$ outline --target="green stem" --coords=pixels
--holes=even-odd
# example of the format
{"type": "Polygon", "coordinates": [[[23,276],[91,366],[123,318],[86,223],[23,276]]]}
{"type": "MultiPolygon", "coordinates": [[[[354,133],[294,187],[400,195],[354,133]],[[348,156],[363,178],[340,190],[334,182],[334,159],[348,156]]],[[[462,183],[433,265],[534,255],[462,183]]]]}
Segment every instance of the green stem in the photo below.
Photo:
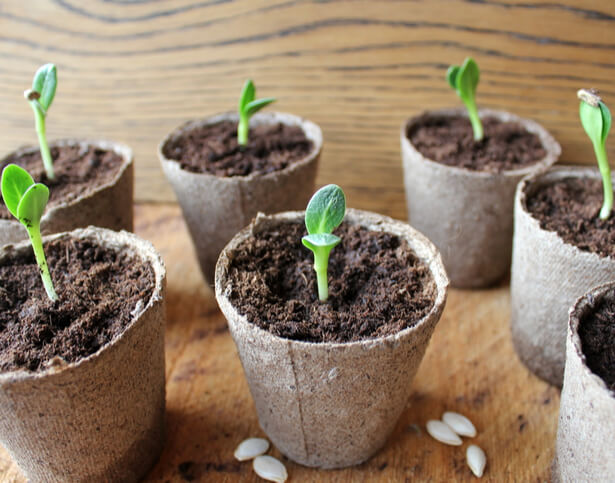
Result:
{"type": "Polygon", "coordinates": [[[45,116],[40,107],[33,102],[30,102],[35,116],[35,123],[37,132],[41,155],[46,173],[49,180],[55,179],[55,175],[53,166],[53,162],[46,138],[45,116]]]}
{"type": "Polygon", "coordinates": [[[469,117],[473,130],[474,136],[474,140],[478,141],[482,140],[484,135],[483,128],[478,112],[476,105],[473,99],[464,100],[468,113],[469,117]]]}
{"type": "Polygon", "coordinates": [[[605,148],[599,144],[594,143],[594,149],[598,163],[603,182],[604,200],[602,207],[600,211],[599,217],[604,220],[608,219],[613,207],[613,189],[610,169],[605,148]]]}
{"type": "Polygon", "coordinates": [[[44,287],[48,296],[52,301],[56,301],[59,299],[55,291],[43,248],[43,245],[40,230],[40,224],[33,224],[27,229],[34,252],[36,261],[40,272],[44,287]]]}
{"type": "Polygon", "coordinates": [[[332,247],[319,247],[314,253],[314,268],[317,278],[318,294],[320,301],[326,301],[328,298],[328,281],[327,272],[329,255],[332,247]]]}
{"type": "Polygon", "coordinates": [[[249,127],[249,118],[244,114],[240,114],[240,117],[238,125],[238,131],[237,136],[238,140],[238,144],[243,147],[247,144],[249,127]]]}

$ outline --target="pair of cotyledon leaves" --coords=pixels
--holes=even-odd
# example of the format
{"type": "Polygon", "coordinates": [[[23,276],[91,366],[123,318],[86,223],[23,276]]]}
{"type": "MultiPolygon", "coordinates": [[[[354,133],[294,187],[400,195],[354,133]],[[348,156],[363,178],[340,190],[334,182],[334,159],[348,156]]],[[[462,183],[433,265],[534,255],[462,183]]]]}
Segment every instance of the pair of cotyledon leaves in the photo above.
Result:
{"type": "Polygon", "coordinates": [[[340,238],[332,234],[333,229],[340,225],[345,215],[346,208],[345,197],[341,188],[335,184],[330,184],[317,191],[308,204],[305,214],[305,222],[308,233],[302,240],[303,244],[310,249],[314,250],[318,247],[334,247],[341,241],[340,238]]]}
{"type": "Polygon", "coordinates": [[[464,62],[461,66],[450,66],[447,72],[447,80],[452,88],[455,89],[460,98],[466,102],[470,101],[473,102],[480,75],[478,66],[472,58],[466,58],[464,62]]]}
{"type": "Polygon", "coordinates": [[[240,114],[249,117],[267,105],[275,101],[277,99],[270,97],[259,99],[255,99],[256,90],[252,80],[247,80],[241,92],[239,103],[239,110],[240,114]]]}
{"type": "Polygon", "coordinates": [[[55,96],[57,84],[57,71],[54,64],[45,64],[38,69],[34,76],[32,86],[32,90],[38,94],[38,98],[32,98],[28,95],[29,101],[38,101],[38,103],[45,113],[46,113],[55,96]]]}
{"type": "Polygon", "coordinates": [[[596,93],[591,91],[581,90],[578,95],[582,102],[580,103],[579,114],[583,127],[593,144],[604,148],[605,142],[611,127],[612,121],[611,115],[609,110],[596,93]]]}
{"type": "Polygon", "coordinates": [[[2,172],[1,186],[1,190],[4,201],[10,213],[29,229],[34,225],[39,224],[46,205],[49,198],[49,190],[44,184],[36,183],[27,171],[16,165],[7,165],[2,172]]]}

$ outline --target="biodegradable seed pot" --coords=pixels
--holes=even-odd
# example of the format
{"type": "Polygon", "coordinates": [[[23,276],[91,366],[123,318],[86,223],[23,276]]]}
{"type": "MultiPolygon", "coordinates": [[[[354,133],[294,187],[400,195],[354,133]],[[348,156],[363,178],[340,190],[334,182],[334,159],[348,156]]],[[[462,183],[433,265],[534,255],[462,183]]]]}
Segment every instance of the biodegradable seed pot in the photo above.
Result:
{"type": "Polygon", "coordinates": [[[615,257],[602,253],[596,253],[587,247],[595,241],[582,241],[564,240],[561,233],[541,226],[552,218],[548,216],[540,220],[528,210],[528,203],[544,206],[543,211],[552,213],[554,208],[541,200],[546,189],[565,194],[558,212],[571,212],[573,206],[583,216],[573,221],[563,221],[563,225],[575,228],[568,235],[596,232],[597,239],[603,239],[610,247],[609,233],[615,233],[615,223],[612,219],[604,222],[597,220],[602,200],[601,178],[597,169],[574,167],[551,168],[547,173],[524,179],[518,186],[515,199],[515,224],[513,256],[511,272],[511,328],[514,347],[522,362],[536,375],[553,385],[561,387],[564,375],[566,328],[569,308],[577,298],[593,287],[615,279],[615,257]],[[582,191],[582,183],[593,183],[591,192],[582,191]]]}
{"type": "Polygon", "coordinates": [[[446,109],[424,113],[408,120],[401,126],[401,148],[409,223],[429,238],[440,250],[452,286],[462,288],[484,287],[494,283],[507,274],[510,265],[513,229],[513,204],[515,187],[523,176],[545,170],[557,161],[561,151],[560,146],[546,130],[536,123],[505,112],[482,109],[479,114],[485,125],[485,140],[473,142],[467,111],[462,109],[446,109]],[[437,161],[422,154],[409,138],[421,127],[432,125],[440,138],[426,139],[425,143],[441,161],[437,161]],[[449,137],[447,124],[467,124],[466,144],[469,150],[465,153],[466,159],[449,161],[457,155],[463,140],[451,145],[442,145],[449,137]],[[522,136],[528,136],[542,148],[542,155],[537,159],[526,159],[522,136]],[[493,156],[490,138],[506,145],[502,158],[493,156]],[[502,132],[504,123],[514,123],[517,127],[502,132]],[[514,158],[508,150],[509,146],[514,147],[514,158]],[[480,164],[475,163],[480,154],[480,164]]]}
{"type": "Polygon", "coordinates": [[[29,481],[48,482],[138,481],[151,468],[163,448],[165,395],[164,342],[165,307],[165,270],[161,259],[151,244],[129,233],[90,227],[45,237],[45,248],[60,300],[55,302],[46,299],[30,243],[6,245],[0,249],[0,277],[2,281],[2,312],[4,318],[0,340],[0,440],[29,481]],[[125,279],[119,284],[119,266],[130,274],[131,285],[125,279]],[[83,268],[88,276],[74,275],[83,268]],[[69,286],[71,276],[80,281],[69,286]],[[14,289],[21,284],[28,288],[14,289]]]}
{"type": "Polygon", "coordinates": [[[615,334],[613,323],[615,304],[615,284],[611,283],[593,289],[579,299],[571,309],[566,341],[566,360],[564,380],[561,398],[555,457],[552,478],[556,482],[612,481],[615,470],[615,440],[613,436],[615,429],[615,370],[613,366],[615,349],[615,334]]]}
{"type": "Polygon", "coordinates": [[[274,445],[286,456],[303,465],[324,468],[339,468],[358,464],[368,459],[383,446],[408,402],[412,382],[445,304],[448,282],[439,254],[431,242],[407,224],[380,215],[351,209],[336,232],[342,239],[330,254],[329,297],[326,302],[318,301],[312,254],[301,243],[301,234],[305,235],[304,212],[288,212],[270,216],[259,214],[251,224],[235,236],[223,250],[216,268],[216,298],[227,320],[243,366],[256,407],[260,425],[274,445]],[[380,325],[372,325],[376,314],[393,314],[380,325]],[[247,268],[253,264],[265,263],[260,274],[247,268]],[[271,316],[258,317],[264,311],[270,312],[271,316]]]}
{"type": "Polygon", "coordinates": [[[316,124],[293,115],[282,113],[258,113],[251,119],[250,130],[256,133],[250,136],[247,151],[275,150],[275,143],[263,140],[260,148],[251,149],[251,143],[258,142],[258,131],[282,131],[298,126],[311,146],[296,159],[278,166],[270,160],[259,164],[255,167],[243,162],[240,149],[237,145],[236,136],[238,113],[225,113],[202,120],[189,122],[167,135],[160,144],[158,152],[164,171],[176,194],[195,246],[202,272],[207,282],[213,285],[215,264],[222,249],[237,232],[248,224],[258,212],[270,213],[275,211],[300,209],[304,207],[313,192],[318,160],[322,147],[322,132],[316,124]],[[226,123],[231,123],[231,128],[209,141],[199,139],[195,133],[218,129],[226,123]],[[197,167],[195,161],[204,156],[212,163],[207,167],[197,167]],[[190,151],[191,160],[182,160],[179,151],[190,151]],[[218,157],[226,159],[219,163],[218,157]]]}
{"type": "MultiPolygon", "coordinates": [[[[50,188],[51,198],[41,222],[41,231],[45,234],[62,232],[93,225],[118,231],[122,230],[133,231],[133,155],[131,149],[121,144],[107,141],[89,141],[68,139],[50,143],[50,147],[56,173],[56,180],[50,181],[46,178],[38,146],[25,147],[17,150],[0,160],[0,169],[11,163],[24,167],[31,173],[35,180],[43,183],[50,188]]],[[[19,222],[10,215],[0,202],[0,245],[17,242],[27,238],[27,234],[19,222]]]]}

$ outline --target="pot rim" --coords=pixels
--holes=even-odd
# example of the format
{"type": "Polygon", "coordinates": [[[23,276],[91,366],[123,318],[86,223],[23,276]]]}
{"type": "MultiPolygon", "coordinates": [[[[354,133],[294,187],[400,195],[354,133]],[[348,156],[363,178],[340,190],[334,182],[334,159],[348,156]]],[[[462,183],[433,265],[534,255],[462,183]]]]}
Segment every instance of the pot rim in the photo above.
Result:
{"type": "Polygon", "coordinates": [[[239,117],[238,112],[228,111],[200,119],[188,120],[164,136],[158,145],[157,150],[159,160],[169,168],[192,176],[217,179],[221,182],[234,183],[242,182],[247,183],[256,178],[263,179],[278,177],[281,173],[292,172],[300,167],[310,163],[318,157],[322,151],[323,141],[322,131],[316,123],[296,115],[288,113],[275,111],[259,112],[250,118],[250,123],[261,124],[271,124],[279,122],[289,125],[295,125],[300,126],[308,140],[313,144],[312,150],[304,157],[290,164],[285,168],[264,174],[254,172],[244,176],[220,176],[207,172],[198,173],[185,170],[181,168],[178,160],[167,158],[163,152],[164,146],[172,139],[179,136],[184,132],[198,127],[210,125],[226,120],[237,121],[239,117]]]}
{"type": "MultiPolygon", "coordinates": [[[[132,150],[128,145],[118,142],[101,139],[94,139],[64,138],[53,141],[49,143],[49,148],[81,145],[85,145],[100,148],[106,151],[112,151],[122,158],[122,162],[115,176],[110,180],[104,183],[93,186],[93,189],[86,192],[67,202],[63,200],[58,201],[57,203],[47,207],[41,219],[41,224],[44,224],[54,213],[75,205],[117,184],[128,168],[134,164],[134,155],[132,150]]],[[[0,159],[0,165],[10,156],[22,156],[34,152],[38,152],[40,149],[38,145],[24,145],[7,154],[0,159]]],[[[0,223],[5,222],[20,224],[18,220],[13,218],[9,219],[0,219],[0,223]]]]}
{"type": "Polygon", "coordinates": [[[582,343],[578,330],[582,317],[593,311],[597,303],[602,300],[609,297],[615,299],[615,282],[609,282],[592,288],[587,292],[578,298],[569,310],[569,317],[567,338],[572,345],[575,356],[580,359],[584,375],[596,383],[600,388],[608,393],[611,398],[615,398],[615,391],[611,391],[607,386],[604,380],[597,374],[592,371],[587,364],[586,357],[582,349],[582,343]]]}
{"type": "MultiPolygon", "coordinates": [[[[43,236],[43,243],[62,238],[76,238],[93,240],[114,249],[128,249],[143,260],[149,262],[154,272],[154,289],[148,301],[127,325],[121,333],[101,347],[95,352],[74,362],[63,362],[58,365],[52,365],[36,372],[21,369],[5,372],[0,372],[0,385],[9,384],[24,381],[58,376],[67,371],[92,364],[105,352],[118,343],[133,329],[136,323],[140,319],[156,305],[162,303],[164,296],[166,269],[161,256],[150,242],[124,230],[117,232],[104,228],[89,226],[85,228],[81,228],[68,232],[64,232],[43,236]]],[[[26,251],[31,249],[30,241],[26,240],[18,243],[5,245],[0,248],[0,266],[6,258],[8,258],[19,251],[26,251]]]]}
{"type": "Polygon", "coordinates": [[[412,334],[443,310],[446,302],[449,283],[439,251],[428,238],[406,223],[380,214],[356,209],[348,208],[344,220],[354,225],[360,225],[371,230],[391,233],[406,239],[415,255],[426,264],[434,281],[436,294],[433,305],[429,312],[412,326],[388,335],[348,342],[315,342],[295,340],[277,336],[249,322],[245,315],[240,314],[225,294],[227,271],[232,252],[237,248],[239,244],[252,235],[254,229],[260,230],[282,223],[301,223],[304,219],[304,211],[290,211],[269,215],[259,214],[250,224],[235,235],[222,251],[216,266],[215,277],[215,296],[225,317],[228,312],[238,323],[248,328],[259,337],[273,341],[292,344],[297,346],[310,347],[317,346],[324,349],[341,349],[357,347],[371,348],[376,346],[391,344],[412,334]]]}
{"type": "MultiPolygon", "coordinates": [[[[568,178],[582,178],[587,177],[601,180],[601,176],[597,167],[564,165],[551,168],[544,172],[526,175],[517,186],[515,194],[515,217],[518,209],[527,216],[533,228],[549,235],[546,236],[554,237],[563,245],[571,247],[584,254],[591,257],[596,257],[596,260],[615,260],[615,257],[609,256],[603,256],[593,252],[582,250],[575,245],[567,242],[556,232],[551,230],[543,229],[538,221],[527,208],[527,198],[533,194],[541,187],[552,182],[568,178]]],[[[611,176],[615,181],[615,172],[611,176]]]]}
{"type": "Polygon", "coordinates": [[[402,151],[406,150],[415,157],[428,164],[435,170],[439,169],[444,172],[453,173],[473,178],[516,177],[525,175],[539,171],[544,171],[557,162],[561,152],[561,146],[549,132],[540,124],[532,120],[520,117],[507,111],[482,108],[478,110],[480,117],[490,116],[510,122],[515,122],[521,125],[529,132],[537,135],[546,152],[545,156],[536,162],[518,169],[495,172],[479,171],[461,167],[445,165],[426,157],[414,147],[406,135],[408,128],[423,117],[438,116],[459,116],[468,117],[467,109],[461,108],[444,108],[433,110],[426,110],[405,120],[401,125],[400,136],[402,151]]]}

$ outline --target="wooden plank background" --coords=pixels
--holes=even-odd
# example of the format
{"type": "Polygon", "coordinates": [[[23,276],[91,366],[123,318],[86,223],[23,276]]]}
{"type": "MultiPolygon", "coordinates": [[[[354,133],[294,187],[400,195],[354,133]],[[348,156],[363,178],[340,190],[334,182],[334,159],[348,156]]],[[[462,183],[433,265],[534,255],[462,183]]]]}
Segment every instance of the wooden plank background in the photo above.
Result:
{"type": "MultiPolygon", "coordinates": [[[[138,0],[3,0],[0,4],[0,151],[7,152],[22,144],[36,142],[31,110],[22,97],[37,66],[48,61],[58,64],[60,85],[48,122],[48,137],[104,137],[128,143],[136,151],[136,196],[139,201],[170,201],[174,197],[159,168],[155,147],[164,134],[186,120],[234,109],[243,80],[252,76],[261,95],[278,97],[275,109],[292,112],[319,123],[324,130],[325,146],[318,183],[336,182],[346,189],[350,205],[402,218],[405,214],[398,137],[399,126],[406,117],[428,109],[462,104],[443,79],[447,66],[472,54],[483,70],[478,96],[479,105],[508,110],[541,122],[562,144],[564,162],[593,163],[593,153],[578,120],[575,91],[584,85],[599,88],[615,108],[615,22],[615,3],[611,0],[436,0],[395,1],[333,0],[310,1],[138,0]]],[[[610,156],[615,157],[614,143],[610,143],[610,156]]]]}
{"type": "MultiPolygon", "coordinates": [[[[155,149],[162,136],[184,121],[235,108],[244,78],[253,77],[261,95],[279,97],[275,108],[306,117],[322,125],[326,143],[317,183],[336,182],[344,187],[350,205],[404,219],[405,211],[398,138],[401,121],[424,110],[461,104],[444,80],[446,67],[472,54],[482,67],[478,105],[508,110],[541,122],[562,143],[564,163],[593,163],[593,151],[578,121],[576,89],[589,86],[598,88],[615,108],[615,3],[611,0],[431,0],[399,1],[328,0],[317,1],[131,0],[1,0],[0,5],[0,150],[6,153],[20,145],[35,142],[31,110],[22,97],[37,66],[48,61],[58,64],[60,84],[48,121],[48,137],[103,137],[128,143],[136,152],[136,232],[156,243],[169,267],[169,318],[166,347],[169,439],[163,455],[147,481],[234,481],[257,481],[247,464],[240,465],[232,460],[232,450],[242,438],[260,433],[240,364],[210,290],[203,285],[180,213],[173,197],[159,167],[155,149]]],[[[293,481],[473,481],[459,448],[444,447],[424,435],[424,421],[453,408],[470,415],[480,429],[477,441],[489,455],[485,481],[543,481],[548,478],[557,421],[558,392],[530,375],[514,356],[508,331],[509,299],[507,284],[485,291],[451,291],[447,308],[415,381],[411,408],[405,412],[386,448],[368,463],[347,471],[322,472],[288,464],[293,481]]],[[[4,451],[0,451],[0,478],[4,481],[24,481],[4,451]]],[[[610,140],[609,154],[615,159],[615,141],[610,140]]]]}

